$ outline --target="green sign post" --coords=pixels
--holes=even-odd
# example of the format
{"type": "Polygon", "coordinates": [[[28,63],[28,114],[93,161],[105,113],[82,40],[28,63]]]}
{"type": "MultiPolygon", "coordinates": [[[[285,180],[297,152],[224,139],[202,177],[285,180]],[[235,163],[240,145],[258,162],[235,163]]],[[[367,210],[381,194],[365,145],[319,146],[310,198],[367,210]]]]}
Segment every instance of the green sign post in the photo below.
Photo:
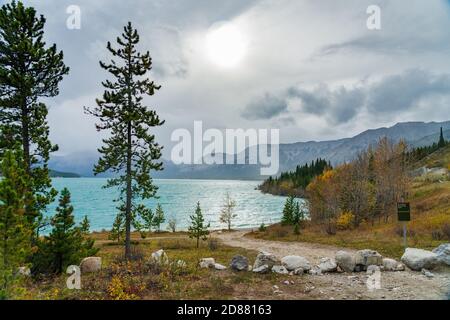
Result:
{"type": "Polygon", "coordinates": [[[407,222],[411,221],[410,207],[410,203],[406,202],[399,202],[397,205],[398,217],[398,221],[402,223],[403,225],[403,238],[404,246],[406,249],[407,245],[407,222]]]}

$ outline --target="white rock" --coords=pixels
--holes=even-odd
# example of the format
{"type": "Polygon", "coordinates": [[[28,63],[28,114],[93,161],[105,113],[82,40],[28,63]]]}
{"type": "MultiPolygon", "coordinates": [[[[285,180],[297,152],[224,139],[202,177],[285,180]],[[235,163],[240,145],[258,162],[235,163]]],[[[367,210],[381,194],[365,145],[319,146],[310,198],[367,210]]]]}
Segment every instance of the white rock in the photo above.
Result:
{"type": "Polygon", "coordinates": [[[167,255],[163,249],[161,249],[157,251],[152,253],[151,256],[151,262],[158,264],[167,264],[169,263],[169,259],[167,255]]]}
{"type": "Polygon", "coordinates": [[[290,285],[290,282],[287,280],[283,282],[283,284],[288,285],[290,285]]]}
{"type": "Polygon", "coordinates": [[[102,261],[101,257],[89,257],[85,258],[81,261],[80,266],[81,273],[90,273],[97,272],[101,270],[102,261]]]}
{"type": "Polygon", "coordinates": [[[383,263],[384,271],[401,271],[399,270],[398,269],[399,264],[396,260],[388,258],[383,258],[383,263]]]}
{"type": "Polygon", "coordinates": [[[283,266],[277,266],[277,265],[272,267],[272,272],[279,274],[289,274],[289,271],[283,266]]]}
{"type": "Polygon", "coordinates": [[[213,258],[202,258],[199,263],[200,268],[214,268],[215,264],[215,259],[213,258]]]}
{"type": "Polygon", "coordinates": [[[293,271],[294,276],[295,275],[302,275],[306,272],[301,268],[299,268],[293,271]]]}
{"type": "Polygon", "coordinates": [[[266,265],[270,268],[274,266],[275,265],[279,265],[280,263],[279,259],[274,255],[270,253],[266,252],[260,252],[257,256],[253,266],[254,269],[258,268],[264,265],[266,265]]]}
{"type": "Polygon", "coordinates": [[[438,263],[438,255],[433,252],[421,249],[413,248],[407,248],[404,254],[401,259],[402,262],[411,269],[416,271],[420,271],[425,268],[426,269],[433,269],[438,263]]]}
{"type": "Polygon", "coordinates": [[[311,266],[309,262],[306,258],[299,256],[286,256],[281,259],[281,262],[284,267],[289,271],[293,271],[299,268],[301,268],[305,271],[309,271],[311,268],[311,266]]]}
{"type": "Polygon", "coordinates": [[[338,251],[335,256],[335,260],[337,264],[344,272],[348,272],[349,273],[354,271],[355,267],[355,261],[353,256],[349,253],[345,251],[338,251]]]}
{"type": "Polygon", "coordinates": [[[422,269],[421,271],[423,275],[424,275],[428,278],[430,278],[430,279],[434,277],[434,274],[429,271],[425,269],[422,269]]]}
{"type": "Polygon", "coordinates": [[[319,265],[317,267],[320,269],[321,273],[334,272],[337,270],[337,265],[334,259],[330,258],[321,258],[319,265]]]}
{"type": "Polygon", "coordinates": [[[440,263],[450,266],[450,243],[445,243],[447,244],[443,244],[433,250],[433,252],[437,254],[437,258],[440,263]]]}
{"type": "Polygon", "coordinates": [[[383,263],[382,259],[384,258],[376,251],[368,249],[364,249],[366,250],[361,250],[357,251],[354,257],[355,265],[361,269],[362,270],[367,270],[367,267],[371,265],[381,266],[383,263]]]}
{"type": "Polygon", "coordinates": [[[311,269],[307,272],[311,275],[322,275],[322,272],[320,268],[316,267],[315,267],[311,269]]]}
{"type": "Polygon", "coordinates": [[[219,270],[224,270],[228,268],[218,263],[215,263],[214,265],[214,269],[219,270]]]}
{"type": "Polygon", "coordinates": [[[270,269],[268,265],[264,265],[257,268],[254,268],[253,271],[255,273],[260,273],[258,274],[267,273],[270,269]]]}

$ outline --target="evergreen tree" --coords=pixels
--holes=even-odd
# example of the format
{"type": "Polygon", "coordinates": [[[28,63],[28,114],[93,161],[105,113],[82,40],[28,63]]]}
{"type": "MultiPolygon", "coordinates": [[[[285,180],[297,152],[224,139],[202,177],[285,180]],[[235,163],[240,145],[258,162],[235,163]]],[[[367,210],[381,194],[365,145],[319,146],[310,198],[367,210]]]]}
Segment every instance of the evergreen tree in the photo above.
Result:
{"type": "Polygon", "coordinates": [[[306,210],[303,204],[301,207],[298,201],[295,204],[294,208],[292,224],[294,225],[294,234],[299,235],[301,231],[301,230],[304,226],[304,222],[306,221],[306,210]]]}
{"type": "Polygon", "coordinates": [[[92,247],[94,243],[91,239],[85,240],[85,229],[89,224],[88,219],[78,226],[75,224],[73,212],[74,208],[71,204],[70,193],[68,189],[64,188],[61,192],[59,201],[59,205],[56,209],[56,213],[53,217],[51,223],[52,229],[49,235],[45,237],[44,242],[40,245],[41,251],[41,258],[37,267],[40,271],[60,274],[70,265],[78,265],[82,258],[95,254],[98,250],[92,247]]]}
{"type": "Polygon", "coordinates": [[[190,216],[191,224],[188,229],[189,237],[191,238],[195,238],[196,240],[196,247],[199,248],[199,241],[201,238],[204,242],[207,238],[208,233],[209,234],[208,228],[210,227],[210,224],[206,225],[205,224],[203,215],[201,210],[200,203],[198,201],[197,206],[194,215],[190,216]]]}
{"type": "Polygon", "coordinates": [[[283,212],[282,220],[281,221],[283,225],[292,225],[294,220],[295,200],[294,202],[295,198],[294,196],[289,196],[286,200],[284,207],[283,212]]]}
{"type": "Polygon", "coordinates": [[[438,148],[442,148],[445,147],[446,144],[443,133],[443,129],[441,126],[440,131],[440,136],[438,144],[438,148]]]}
{"type": "Polygon", "coordinates": [[[153,211],[149,208],[147,208],[144,206],[142,206],[140,216],[141,220],[140,225],[141,237],[144,238],[146,237],[146,232],[151,232],[152,229],[154,225],[154,215],[153,211]]]}
{"type": "Polygon", "coordinates": [[[113,225],[108,237],[110,240],[117,241],[117,243],[121,243],[119,242],[124,238],[125,234],[125,230],[124,226],[123,215],[119,214],[115,217],[115,219],[113,225]]]}
{"type": "Polygon", "coordinates": [[[49,140],[49,129],[46,118],[48,111],[47,106],[39,99],[57,96],[59,92],[58,86],[64,75],[68,74],[69,70],[63,63],[63,53],[57,51],[56,45],[47,46],[43,39],[45,19],[42,15],[38,16],[34,8],[26,7],[20,2],[13,1],[2,6],[0,12],[0,153],[4,153],[6,149],[20,148],[22,152],[21,162],[28,180],[27,186],[30,190],[30,198],[26,202],[26,216],[36,234],[41,229],[39,223],[42,219],[42,213],[47,205],[53,201],[57,192],[52,188],[47,165],[50,153],[57,150],[57,146],[52,144],[49,140]]]}
{"type": "Polygon", "coordinates": [[[31,248],[30,243],[30,229],[25,214],[25,205],[28,189],[27,180],[22,168],[13,152],[7,151],[4,155],[2,162],[1,171],[3,176],[0,180],[0,299],[4,298],[8,298],[11,284],[15,279],[15,275],[19,267],[23,266],[31,248]]]}
{"type": "Polygon", "coordinates": [[[221,208],[220,221],[222,223],[226,223],[229,232],[231,229],[231,224],[233,219],[237,217],[237,215],[233,213],[236,206],[236,201],[233,200],[228,192],[227,192],[222,209],[221,208]]]}
{"type": "Polygon", "coordinates": [[[160,204],[158,204],[156,208],[154,217],[153,218],[153,225],[156,229],[158,233],[159,232],[161,231],[161,224],[165,222],[165,219],[164,212],[160,204]]]}
{"type": "Polygon", "coordinates": [[[97,99],[97,106],[93,109],[85,109],[88,113],[99,118],[101,122],[96,125],[98,131],[105,130],[112,135],[103,141],[104,145],[99,150],[101,157],[94,169],[95,174],[111,171],[119,176],[109,180],[105,187],[118,187],[120,191],[120,196],[118,200],[121,204],[118,208],[120,212],[124,214],[125,234],[125,257],[129,259],[131,252],[130,241],[131,225],[137,222],[133,220],[139,213],[136,199],[148,199],[156,195],[157,188],[154,184],[150,175],[150,170],[162,170],[162,162],[156,161],[160,159],[162,147],[155,141],[155,136],[149,132],[151,127],[161,126],[164,122],[160,120],[155,111],[142,104],[144,96],[152,96],[160,87],[144,76],[151,70],[152,62],[149,52],[142,54],[136,52],[136,46],[139,42],[139,35],[129,22],[121,36],[117,38],[118,49],[114,49],[109,41],[106,48],[120,61],[113,61],[109,64],[100,62],[100,66],[107,71],[114,77],[115,81],[106,80],[102,83],[105,89],[102,99],[97,99]]]}
{"type": "Polygon", "coordinates": [[[90,228],[90,223],[87,216],[84,216],[84,217],[80,225],[81,230],[84,235],[85,235],[89,234],[90,228]]]}

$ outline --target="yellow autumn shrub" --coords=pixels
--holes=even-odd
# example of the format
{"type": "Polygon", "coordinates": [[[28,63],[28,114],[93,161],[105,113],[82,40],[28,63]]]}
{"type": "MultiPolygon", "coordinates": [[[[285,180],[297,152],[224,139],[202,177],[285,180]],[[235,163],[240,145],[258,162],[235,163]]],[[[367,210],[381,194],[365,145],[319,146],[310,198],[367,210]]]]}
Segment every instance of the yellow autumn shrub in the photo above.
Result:
{"type": "Polygon", "coordinates": [[[347,230],[351,228],[352,227],[352,223],[354,219],[354,215],[353,213],[348,211],[349,212],[343,212],[338,218],[336,222],[336,225],[339,230],[347,230]]]}

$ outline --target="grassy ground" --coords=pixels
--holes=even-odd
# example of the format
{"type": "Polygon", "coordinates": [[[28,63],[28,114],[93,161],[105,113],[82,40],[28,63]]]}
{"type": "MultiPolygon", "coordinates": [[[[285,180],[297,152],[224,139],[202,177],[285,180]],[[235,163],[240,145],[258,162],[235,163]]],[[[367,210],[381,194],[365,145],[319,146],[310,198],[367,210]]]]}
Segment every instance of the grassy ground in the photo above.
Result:
{"type": "MultiPolygon", "coordinates": [[[[387,224],[382,222],[375,225],[363,225],[356,230],[337,231],[337,235],[328,235],[321,226],[307,226],[298,237],[293,232],[293,227],[277,225],[270,226],[265,232],[254,232],[248,235],[257,238],[271,240],[311,242],[358,249],[374,249],[386,256],[400,258],[404,251],[401,232],[402,227],[397,221],[391,221],[387,224]]],[[[412,220],[408,225],[408,246],[428,249],[432,249],[445,242],[449,242],[450,233],[444,229],[447,224],[450,228],[450,181],[440,182],[421,181],[414,183],[411,196],[412,212],[412,220]]]]}
{"type": "MultiPolygon", "coordinates": [[[[121,258],[123,251],[123,246],[106,240],[106,235],[102,233],[97,233],[92,236],[98,240],[96,245],[100,248],[98,256],[102,257],[102,271],[98,273],[81,275],[82,290],[69,290],[66,286],[67,275],[63,275],[37,279],[24,279],[15,295],[15,299],[115,299],[119,300],[140,299],[278,299],[273,293],[273,285],[279,284],[288,277],[274,274],[258,275],[251,272],[234,272],[230,270],[220,271],[198,268],[198,262],[201,258],[212,257],[219,263],[228,266],[233,256],[239,254],[247,256],[252,264],[256,256],[257,252],[225,246],[214,239],[203,243],[198,250],[195,246],[195,242],[182,233],[172,234],[155,234],[144,240],[135,234],[133,251],[134,261],[126,264],[121,258]],[[165,250],[171,261],[175,262],[179,259],[185,261],[187,266],[183,268],[178,267],[175,263],[168,266],[160,267],[148,263],[151,253],[161,248],[165,250]]],[[[298,278],[296,288],[302,292],[303,286],[301,282],[306,280],[298,278]]],[[[314,295],[303,296],[303,292],[295,295],[298,299],[309,298],[313,299],[314,295]]]]}

